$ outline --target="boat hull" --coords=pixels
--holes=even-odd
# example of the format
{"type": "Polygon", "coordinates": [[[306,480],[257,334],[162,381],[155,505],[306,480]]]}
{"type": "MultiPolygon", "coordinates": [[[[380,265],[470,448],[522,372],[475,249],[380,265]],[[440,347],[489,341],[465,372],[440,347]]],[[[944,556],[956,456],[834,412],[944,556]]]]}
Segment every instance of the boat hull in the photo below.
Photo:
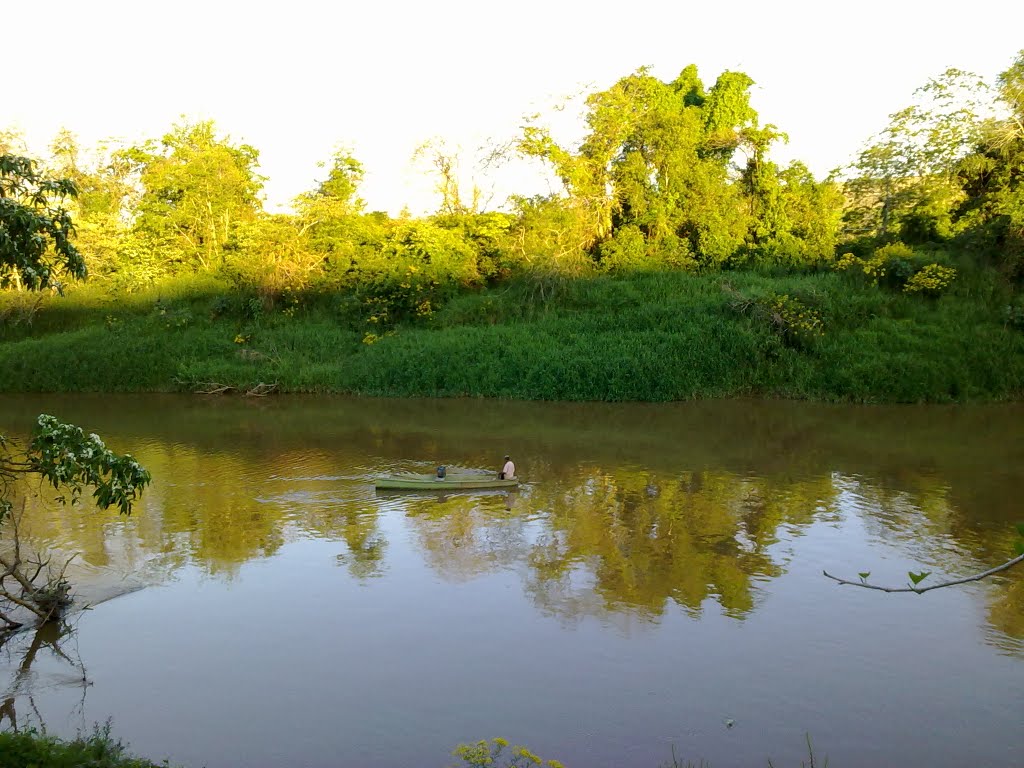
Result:
{"type": "Polygon", "coordinates": [[[375,479],[375,488],[383,490],[427,490],[436,491],[470,489],[503,489],[514,488],[518,486],[518,479],[503,480],[489,475],[461,475],[449,473],[445,478],[439,478],[434,475],[419,475],[413,474],[391,475],[375,479]]]}

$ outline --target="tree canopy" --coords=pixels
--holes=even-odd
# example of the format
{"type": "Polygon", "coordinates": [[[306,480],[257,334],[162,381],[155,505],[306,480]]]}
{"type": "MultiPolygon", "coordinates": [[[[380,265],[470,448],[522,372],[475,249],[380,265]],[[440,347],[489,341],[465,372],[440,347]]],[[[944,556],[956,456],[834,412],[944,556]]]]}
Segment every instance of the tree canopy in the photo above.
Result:
{"type": "Polygon", "coordinates": [[[576,150],[559,146],[544,128],[528,123],[518,146],[522,154],[547,160],[561,180],[568,196],[566,206],[580,220],[584,247],[610,268],[634,266],[719,266],[752,250],[770,261],[778,252],[785,261],[814,261],[831,253],[834,242],[839,195],[813,180],[805,167],[796,165],[786,174],[767,158],[772,145],[786,137],[773,125],[760,125],[749,98],[754,81],[744,73],[726,71],[706,90],[695,65],[689,65],[672,82],[659,81],[645,67],[587,98],[587,135],[576,150]]]}
{"type": "MultiPolygon", "coordinates": [[[[953,247],[999,266],[1014,280],[1024,275],[1024,199],[1020,190],[1024,135],[1024,53],[992,85],[962,70],[950,69],[925,83],[839,174],[821,181],[801,162],[779,165],[774,152],[788,137],[780,127],[762,121],[754,105],[754,79],[744,72],[725,71],[706,84],[692,63],[667,81],[643,67],[585,96],[580,140],[561,144],[538,117],[528,118],[511,144],[517,157],[542,161],[561,184],[548,196],[511,196],[504,212],[484,212],[475,178],[471,196],[459,187],[459,153],[437,138],[420,147],[415,157],[433,173],[440,199],[435,214],[417,218],[367,211],[359,190],[367,170],[351,152],[340,149],[325,161],[326,175],[294,200],[293,213],[264,212],[258,150],[221,134],[212,121],[181,122],[159,139],[84,154],[67,130],[56,137],[46,166],[16,155],[3,155],[0,179],[0,282],[35,288],[57,283],[58,274],[112,280],[129,289],[175,273],[216,273],[271,302],[288,291],[342,291],[370,317],[423,317],[455,288],[472,288],[527,273],[543,281],[554,275],[661,270],[707,271],[738,268],[819,269],[841,264],[844,251],[864,255],[889,246],[953,247]]],[[[0,134],[0,149],[21,147],[17,135],[0,134]]]]}
{"type": "Polygon", "coordinates": [[[135,218],[135,230],[159,244],[169,256],[189,268],[209,268],[220,263],[226,246],[239,225],[256,219],[262,209],[260,195],[264,179],[256,173],[259,152],[248,144],[232,144],[228,138],[219,138],[212,120],[197,123],[177,125],[158,142],[150,141],[122,152],[119,156],[133,165],[142,191],[135,218]]]}

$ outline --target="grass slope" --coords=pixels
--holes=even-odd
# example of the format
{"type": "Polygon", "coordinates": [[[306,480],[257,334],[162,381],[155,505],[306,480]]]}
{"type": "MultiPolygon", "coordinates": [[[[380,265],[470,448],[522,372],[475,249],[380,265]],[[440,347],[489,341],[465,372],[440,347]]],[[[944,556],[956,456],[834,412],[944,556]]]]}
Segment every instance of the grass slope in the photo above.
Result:
{"type": "Polygon", "coordinates": [[[92,286],[44,300],[29,322],[14,323],[22,296],[0,295],[0,317],[6,317],[0,344],[0,392],[193,390],[209,382],[245,389],[261,382],[276,383],[282,392],[339,392],[391,396],[479,396],[522,399],[659,401],[748,395],[875,402],[934,402],[1018,398],[1024,381],[1024,334],[1003,325],[1000,312],[1006,302],[996,282],[981,275],[960,282],[952,294],[935,300],[883,290],[837,273],[793,275],[657,273],[566,281],[552,285],[522,282],[459,297],[421,324],[385,333],[352,314],[351,302],[336,296],[308,296],[283,308],[265,306],[210,279],[180,279],[132,296],[108,296],[92,286]],[[782,295],[792,296],[821,316],[824,334],[798,344],[786,338],[764,313],[741,311],[737,304],[782,295]],[[374,343],[363,343],[368,330],[380,335],[374,343]]]}

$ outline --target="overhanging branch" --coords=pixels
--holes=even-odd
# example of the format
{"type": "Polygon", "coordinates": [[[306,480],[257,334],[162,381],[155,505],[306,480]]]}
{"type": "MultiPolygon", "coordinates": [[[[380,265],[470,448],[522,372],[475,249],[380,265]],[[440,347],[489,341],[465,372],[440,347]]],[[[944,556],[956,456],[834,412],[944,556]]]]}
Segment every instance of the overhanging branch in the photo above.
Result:
{"type": "Polygon", "coordinates": [[[823,570],[824,576],[841,584],[849,585],[891,593],[906,592],[913,592],[919,594],[932,590],[981,580],[997,573],[1007,570],[1024,561],[1024,553],[1000,565],[980,573],[966,577],[923,587],[916,586],[894,587],[872,584],[864,580],[855,581],[841,578],[833,575],[823,570]]]}

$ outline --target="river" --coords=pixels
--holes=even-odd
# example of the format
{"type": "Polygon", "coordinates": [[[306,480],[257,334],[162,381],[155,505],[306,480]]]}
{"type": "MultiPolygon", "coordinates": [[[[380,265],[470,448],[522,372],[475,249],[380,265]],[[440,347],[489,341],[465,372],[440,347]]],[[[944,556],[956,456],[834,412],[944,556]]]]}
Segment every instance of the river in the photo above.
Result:
{"type": "Polygon", "coordinates": [[[33,547],[78,556],[71,569],[81,611],[64,637],[22,633],[0,648],[0,727],[36,727],[64,737],[112,718],[113,733],[146,757],[189,766],[446,766],[456,744],[499,736],[574,767],[659,766],[672,756],[721,766],[795,766],[806,759],[809,733],[817,759],[838,766],[1019,766],[1024,697],[1024,570],[922,595],[888,594],[833,583],[821,571],[899,586],[910,569],[932,571],[925,584],[982,570],[1012,557],[1024,469],[1024,406],[881,407],[750,401],[623,405],[293,397],[253,399],[183,396],[0,396],[0,433],[23,438],[41,411],[78,424],[149,468],[154,478],[131,518],[29,498],[22,534],[33,547]],[[430,471],[435,465],[496,470],[509,452],[524,482],[518,493],[377,493],[372,478],[393,470],[430,471]]]}

